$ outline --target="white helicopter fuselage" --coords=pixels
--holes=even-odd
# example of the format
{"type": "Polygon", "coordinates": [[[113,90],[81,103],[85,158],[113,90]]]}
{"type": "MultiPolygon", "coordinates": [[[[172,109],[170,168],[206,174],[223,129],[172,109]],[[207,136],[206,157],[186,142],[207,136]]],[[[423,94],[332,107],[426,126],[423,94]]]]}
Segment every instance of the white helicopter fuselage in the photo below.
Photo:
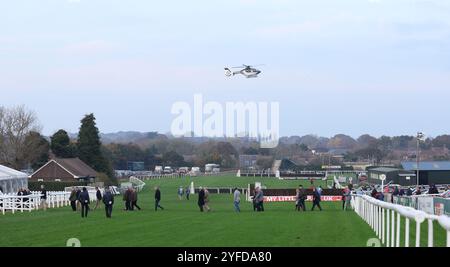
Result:
{"type": "Polygon", "coordinates": [[[258,77],[258,74],[262,72],[261,71],[254,68],[245,68],[241,70],[232,72],[229,68],[225,68],[225,75],[229,77],[229,76],[233,76],[239,74],[240,74],[246,77],[247,78],[254,78],[258,77]]]}

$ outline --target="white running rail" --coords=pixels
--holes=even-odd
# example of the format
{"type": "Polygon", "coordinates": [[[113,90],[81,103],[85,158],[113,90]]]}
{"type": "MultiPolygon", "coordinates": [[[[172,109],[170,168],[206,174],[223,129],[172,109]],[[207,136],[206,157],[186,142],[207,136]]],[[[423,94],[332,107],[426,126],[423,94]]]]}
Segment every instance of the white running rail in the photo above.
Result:
{"type": "Polygon", "coordinates": [[[414,220],[416,223],[415,247],[420,247],[421,232],[420,230],[421,224],[427,220],[428,226],[428,247],[433,247],[434,245],[433,221],[437,221],[447,232],[447,237],[446,246],[450,248],[450,217],[443,215],[439,216],[431,215],[416,209],[386,202],[375,199],[367,195],[352,195],[352,206],[357,214],[365,221],[369,224],[383,244],[388,247],[400,247],[401,227],[401,217],[405,217],[404,244],[405,247],[409,247],[410,241],[410,220],[414,220]]]}
{"type": "MultiPolygon", "coordinates": [[[[30,195],[19,196],[15,194],[4,194],[0,195],[0,210],[4,216],[7,210],[14,214],[17,211],[21,211],[19,212],[38,210],[40,206],[41,202],[41,193],[37,191],[32,191],[30,195]]],[[[47,198],[46,200],[47,208],[57,208],[67,206],[71,204],[69,199],[71,192],[59,191],[47,191],[47,198]]],[[[88,191],[92,203],[96,200],[96,190],[92,191],[88,191]]]]}

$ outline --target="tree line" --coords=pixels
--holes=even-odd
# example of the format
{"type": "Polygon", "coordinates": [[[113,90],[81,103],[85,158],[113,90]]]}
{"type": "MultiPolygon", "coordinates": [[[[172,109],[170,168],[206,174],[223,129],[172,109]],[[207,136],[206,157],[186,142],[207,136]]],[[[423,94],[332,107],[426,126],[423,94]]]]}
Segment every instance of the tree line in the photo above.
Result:
{"type": "Polygon", "coordinates": [[[108,183],[115,183],[114,172],[111,163],[108,158],[104,156],[97,126],[96,126],[94,114],[87,114],[82,118],[77,139],[72,141],[65,130],[59,130],[48,139],[43,136],[40,132],[42,128],[38,121],[36,114],[22,106],[7,108],[0,106],[0,164],[8,166],[18,170],[27,169],[31,169],[36,170],[45,164],[51,157],[66,158],[79,158],[99,173],[99,180],[108,183]]]}

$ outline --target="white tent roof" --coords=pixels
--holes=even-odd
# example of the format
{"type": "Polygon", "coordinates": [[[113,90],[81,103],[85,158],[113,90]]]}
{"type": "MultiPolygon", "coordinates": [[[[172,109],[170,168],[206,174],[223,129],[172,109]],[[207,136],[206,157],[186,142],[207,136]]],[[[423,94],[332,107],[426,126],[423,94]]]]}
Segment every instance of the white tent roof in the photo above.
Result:
{"type": "Polygon", "coordinates": [[[18,178],[28,178],[28,176],[27,174],[13,169],[2,165],[0,165],[0,180],[8,180],[18,178]]]}

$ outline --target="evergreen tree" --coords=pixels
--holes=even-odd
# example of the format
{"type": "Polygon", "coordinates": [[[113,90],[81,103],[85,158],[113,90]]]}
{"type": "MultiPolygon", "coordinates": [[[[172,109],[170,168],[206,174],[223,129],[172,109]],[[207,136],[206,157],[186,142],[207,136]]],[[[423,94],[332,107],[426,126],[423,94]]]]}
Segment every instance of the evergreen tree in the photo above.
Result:
{"type": "Polygon", "coordinates": [[[85,116],[81,121],[81,126],[79,132],[77,146],[78,154],[79,158],[98,172],[105,173],[111,180],[113,182],[115,181],[111,163],[104,156],[101,149],[101,143],[99,135],[99,131],[96,126],[95,119],[94,115],[92,113],[85,116]]]}
{"type": "Polygon", "coordinates": [[[55,155],[56,157],[65,158],[71,158],[76,156],[76,147],[72,144],[68,135],[66,131],[61,129],[56,132],[52,137],[51,135],[51,145],[50,147],[52,151],[55,155]]]}

